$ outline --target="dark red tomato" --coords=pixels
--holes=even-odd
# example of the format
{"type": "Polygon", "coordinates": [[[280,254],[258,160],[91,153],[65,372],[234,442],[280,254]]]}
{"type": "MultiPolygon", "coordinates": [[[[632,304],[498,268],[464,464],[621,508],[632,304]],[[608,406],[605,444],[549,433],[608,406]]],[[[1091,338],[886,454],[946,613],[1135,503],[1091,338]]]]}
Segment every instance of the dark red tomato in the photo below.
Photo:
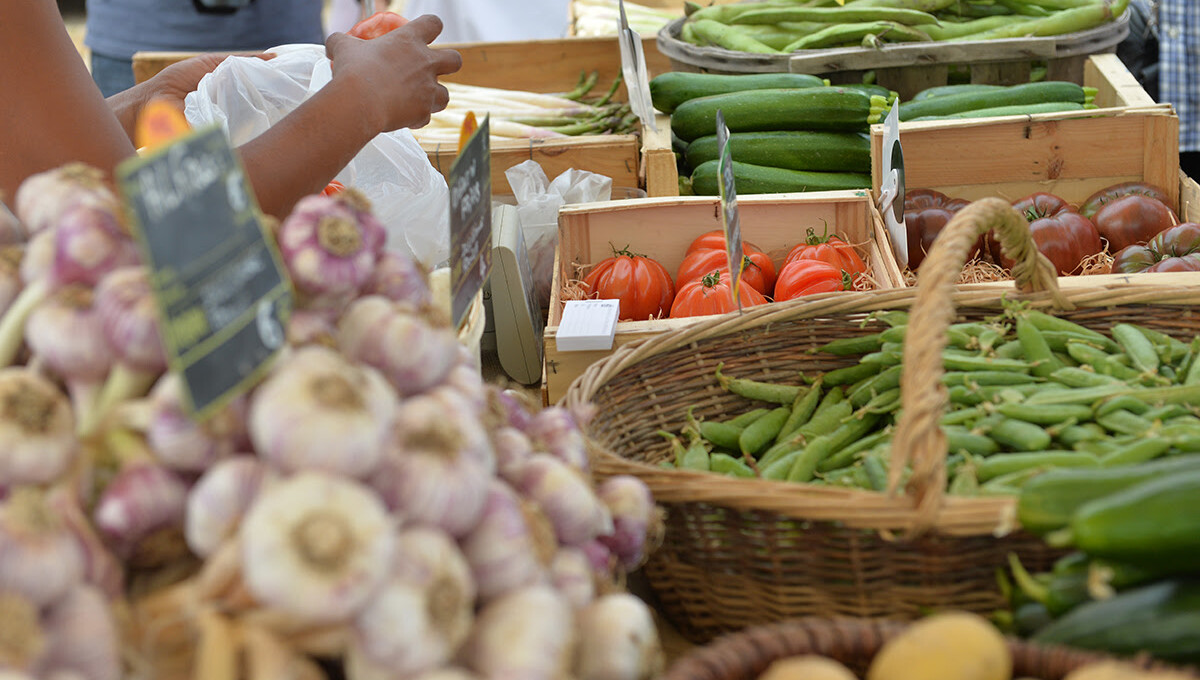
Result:
{"type": "MultiPolygon", "coordinates": [[[[1023,214],[1030,223],[1030,232],[1038,248],[1055,266],[1060,274],[1069,275],[1077,271],[1083,260],[1101,251],[1103,247],[1099,234],[1092,222],[1078,213],[1062,198],[1046,193],[1036,193],[1014,203],[1014,209],[1023,214]]],[[[993,259],[1003,267],[1011,269],[1014,262],[1002,254],[998,240],[989,233],[989,246],[993,247],[993,259]]]]}
{"type": "Polygon", "coordinates": [[[1124,196],[1137,195],[1151,197],[1165,204],[1168,200],[1167,194],[1155,185],[1142,182],[1128,182],[1110,186],[1095,193],[1080,204],[1078,212],[1092,220],[1097,212],[1106,204],[1124,196]]]}
{"type": "Polygon", "coordinates": [[[775,301],[785,301],[812,294],[845,290],[849,288],[851,283],[849,274],[826,262],[810,259],[797,259],[784,265],[780,271],[775,290],[775,301]]]}
{"type": "MultiPolygon", "coordinates": [[[[904,205],[904,217],[906,226],[908,243],[908,268],[916,271],[939,233],[958,210],[970,204],[965,200],[950,197],[938,191],[925,189],[906,190],[904,205]]],[[[982,236],[971,256],[976,257],[983,245],[982,236]]]]}
{"type": "Polygon", "coordinates": [[[346,34],[362,39],[373,39],[405,25],[409,21],[404,17],[396,13],[385,11],[380,11],[356,23],[346,34]]]}
{"type": "Polygon", "coordinates": [[[1113,273],[1159,272],[1164,271],[1193,271],[1200,270],[1200,224],[1192,223],[1183,223],[1160,232],[1145,245],[1134,245],[1123,249],[1114,256],[1113,273]]]}
{"type": "Polygon", "coordinates": [[[1108,242],[1109,252],[1114,253],[1132,245],[1146,243],[1156,235],[1169,228],[1176,223],[1173,211],[1159,200],[1143,195],[1127,195],[1113,200],[1103,205],[1095,215],[1094,223],[1101,237],[1108,242]]]}

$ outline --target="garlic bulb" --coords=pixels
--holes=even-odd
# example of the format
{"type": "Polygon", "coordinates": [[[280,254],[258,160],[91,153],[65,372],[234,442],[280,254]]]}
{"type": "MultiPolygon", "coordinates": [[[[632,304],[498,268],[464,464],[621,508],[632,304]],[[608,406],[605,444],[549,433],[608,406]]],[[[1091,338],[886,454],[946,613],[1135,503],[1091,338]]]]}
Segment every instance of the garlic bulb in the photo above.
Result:
{"type": "Polygon", "coordinates": [[[356,294],[370,277],[386,235],[383,227],[374,218],[363,220],[359,211],[353,209],[348,201],[363,196],[352,197],[343,192],[337,196],[312,195],[301,199],[279,226],[277,240],[283,260],[296,290],[310,300],[340,300],[356,294]]]}
{"type": "Polygon", "coordinates": [[[254,456],[236,456],[216,463],[206,471],[189,491],[185,524],[185,535],[189,548],[198,556],[209,557],[231,536],[235,533],[244,515],[257,497],[266,477],[267,468],[254,456]]]}
{"type": "Polygon", "coordinates": [[[16,299],[22,287],[19,268],[23,253],[23,247],[16,245],[0,246],[0,314],[6,312],[16,299]]]}
{"type": "Polygon", "coordinates": [[[470,668],[489,678],[521,678],[525,680],[558,680],[569,677],[575,641],[575,625],[572,608],[564,597],[548,586],[532,586],[514,591],[486,605],[477,618],[476,624],[464,649],[464,656],[470,668]]]}
{"type": "Polygon", "coordinates": [[[604,480],[597,488],[597,494],[611,513],[614,525],[613,533],[599,537],[600,542],[608,546],[624,568],[631,570],[637,568],[643,560],[647,542],[656,543],[661,529],[658,510],[648,486],[638,478],[630,475],[617,475],[604,480]]]}
{"type": "Polygon", "coordinates": [[[314,624],[347,621],[361,609],[385,581],[391,566],[395,541],[392,521],[379,499],[367,489],[354,482],[318,472],[301,472],[263,491],[243,519],[239,532],[243,577],[250,595],[265,605],[314,624]]]}
{"type": "Polygon", "coordinates": [[[30,487],[17,487],[0,508],[0,589],[21,593],[36,605],[43,606],[52,603],[74,586],[82,581],[84,569],[82,550],[75,538],[48,504],[44,492],[30,487]]]}
{"type": "Polygon", "coordinates": [[[581,608],[591,603],[596,594],[596,576],[588,556],[580,548],[564,547],[559,550],[550,567],[551,584],[576,608],[581,608]]]}
{"type": "Polygon", "coordinates": [[[501,481],[493,479],[488,492],[482,518],[474,529],[462,539],[461,546],[474,575],[480,599],[486,601],[517,588],[546,582],[548,575],[547,570],[557,549],[552,526],[534,505],[521,499],[501,481]]]}
{"type": "Polygon", "coordinates": [[[294,347],[298,347],[311,344],[317,344],[336,349],[336,328],[330,321],[327,314],[317,310],[305,309],[298,309],[293,311],[289,319],[286,334],[288,344],[294,347]]]}
{"type": "Polygon", "coordinates": [[[354,301],[339,321],[338,346],[347,356],[379,369],[403,397],[418,394],[443,382],[457,361],[459,345],[456,334],[443,314],[432,307],[418,307],[409,303],[396,303],[379,296],[365,296],[354,301]]]}
{"type": "Polygon", "coordinates": [[[589,461],[585,439],[574,417],[565,407],[551,406],[535,414],[532,418],[525,432],[534,441],[535,449],[546,451],[579,470],[584,471],[589,470],[589,461]]]}
{"type": "Polygon", "coordinates": [[[0,591],[0,668],[21,672],[32,672],[45,656],[49,645],[49,640],[39,618],[39,606],[23,594],[16,591],[0,591]]]}
{"type": "Polygon", "coordinates": [[[77,204],[92,205],[116,211],[121,207],[115,195],[104,182],[104,174],[100,170],[81,163],[68,164],[32,175],[22,182],[14,197],[13,208],[28,235],[33,235],[56,227],[62,212],[77,204]]]}
{"type": "Polygon", "coordinates": [[[368,664],[389,669],[391,673],[404,677],[434,669],[449,661],[470,632],[474,615],[475,589],[469,566],[453,540],[440,531],[427,528],[415,528],[401,532],[397,537],[391,577],[355,619],[356,642],[368,664]]]}
{"type": "Polygon", "coordinates": [[[372,476],[372,484],[381,494],[389,508],[408,519],[438,527],[456,537],[464,535],[478,523],[495,467],[495,459],[487,434],[459,397],[450,392],[412,396],[398,409],[394,430],[394,448],[385,458],[376,474],[372,476]]]}
{"type": "Polygon", "coordinates": [[[37,233],[25,244],[19,266],[20,281],[27,286],[37,281],[48,279],[55,260],[55,238],[53,230],[48,230],[37,233]]]}
{"type": "Polygon", "coordinates": [[[585,479],[578,471],[554,456],[547,454],[534,454],[521,467],[520,478],[516,486],[521,493],[537,502],[553,526],[559,542],[566,545],[581,545],[599,536],[612,533],[613,525],[610,513],[596,495],[589,480],[585,479]]]}
{"type": "Polygon", "coordinates": [[[43,664],[46,673],[76,672],[91,680],[119,680],[122,676],[120,645],[116,623],[103,594],[92,586],[78,585],[49,609],[44,617],[45,627],[49,637],[49,649],[43,664]]]}
{"type": "Polygon", "coordinates": [[[396,411],[397,397],[385,380],[373,369],[353,364],[331,349],[315,345],[300,348],[279,362],[269,377],[252,394],[249,413],[250,435],[257,453],[273,465],[287,472],[310,469],[343,474],[353,477],[365,476],[375,469],[383,456],[396,411]]]}
{"type": "Polygon", "coordinates": [[[181,378],[175,373],[167,373],[160,378],[151,393],[150,404],[151,418],[146,431],[146,440],[158,460],[171,469],[183,472],[202,472],[219,460],[229,457],[249,443],[245,419],[246,401],[243,397],[236,398],[202,423],[198,423],[186,413],[183,404],[181,378]]]}
{"type": "Polygon", "coordinates": [[[104,489],[93,512],[94,525],[117,555],[127,559],[132,555],[140,542],[158,531],[183,527],[188,491],[187,486],[179,476],[157,463],[137,463],[123,469],[104,489]]]}
{"type": "Polygon", "coordinates": [[[420,263],[408,255],[393,251],[385,251],[379,257],[372,275],[362,290],[364,295],[378,295],[396,302],[409,302],[419,306],[432,303],[432,294],[430,289],[428,272],[420,263]]]}
{"type": "Polygon", "coordinates": [[[51,510],[64,525],[65,529],[71,533],[80,547],[82,554],[84,582],[97,587],[110,599],[115,600],[124,596],[124,566],[110,551],[97,534],[91,522],[87,517],[75,492],[65,487],[58,487],[48,493],[47,502],[51,510]]]}
{"type": "Polygon", "coordinates": [[[503,426],[491,431],[492,443],[496,458],[498,470],[500,477],[511,483],[515,483],[520,477],[521,468],[533,453],[532,444],[528,437],[515,427],[503,426]]]}
{"type": "Polygon", "coordinates": [[[91,410],[100,388],[114,361],[114,355],[103,335],[100,319],[94,305],[94,296],[90,288],[76,283],[59,289],[52,293],[31,312],[25,326],[25,341],[31,352],[37,357],[66,384],[72,400],[76,417],[81,418],[91,410]]]}
{"type": "Polygon", "coordinates": [[[40,484],[49,482],[64,474],[73,461],[77,450],[74,419],[69,402],[54,384],[30,370],[20,367],[0,368],[0,485],[40,484]]]}
{"type": "Polygon", "coordinates": [[[581,680],[651,680],[663,673],[664,657],[653,616],[648,606],[638,598],[628,593],[615,593],[603,596],[580,612],[577,618],[579,644],[576,675],[581,680]]]}

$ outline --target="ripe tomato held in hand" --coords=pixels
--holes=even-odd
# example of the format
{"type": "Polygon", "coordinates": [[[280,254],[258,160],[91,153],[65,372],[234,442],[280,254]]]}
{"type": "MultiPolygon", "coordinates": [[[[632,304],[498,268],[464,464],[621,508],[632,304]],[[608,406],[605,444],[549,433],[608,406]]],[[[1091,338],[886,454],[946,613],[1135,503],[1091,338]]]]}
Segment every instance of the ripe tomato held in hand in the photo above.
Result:
{"type": "Polygon", "coordinates": [[[1159,233],[1146,244],[1129,246],[1116,253],[1112,267],[1113,273],[1128,273],[1174,271],[1200,271],[1200,223],[1182,223],[1159,233]]]}
{"type": "Polygon", "coordinates": [[[1150,197],[1166,204],[1168,199],[1166,193],[1155,185],[1143,182],[1127,182],[1110,186],[1095,193],[1080,204],[1078,212],[1088,218],[1093,219],[1098,211],[1109,203],[1121,197],[1135,195],[1150,197]]]}
{"type": "Polygon", "coordinates": [[[349,36],[367,40],[378,37],[407,24],[408,20],[397,13],[385,11],[379,11],[355,24],[347,33],[349,36]]]}
{"type": "Polygon", "coordinates": [[[1173,211],[1161,201],[1148,196],[1135,194],[1117,198],[1103,205],[1095,214],[1093,221],[1098,232],[1108,243],[1109,253],[1115,253],[1129,246],[1146,243],[1159,233],[1173,226],[1176,222],[1173,211]]]}
{"type": "Polygon", "coordinates": [[[785,260],[785,265],[796,260],[818,260],[829,264],[848,273],[852,279],[858,275],[865,274],[867,270],[866,265],[853,246],[838,236],[826,233],[820,236],[816,235],[814,229],[808,228],[806,242],[797,245],[789,253],[785,260]]]}
{"type": "Polygon", "coordinates": [[[849,274],[838,268],[823,261],[807,259],[799,259],[783,265],[776,283],[775,302],[784,301],[812,294],[850,289],[851,281],[849,274]]]}
{"type": "MultiPolygon", "coordinates": [[[[775,266],[767,255],[750,244],[743,243],[743,269],[741,277],[742,283],[750,286],[765,296],[772,294],[776,278],[775,266]]],[[[728,256],[723,241],[720,249],[702,249],[694,250],[687,254],[680,266],[675,280],[677,289],[682,288],[683,284],[715,270],[728,271],[728,256]]]]}
{"type": "MultiPolygon", "coordinates": [[[[670,316],[674,318],[714,315],[735,311],[738,307],[734,301],[730,283],[730,276],[728,270],[716,270],[682,283],[671,307],[670,316]]],[[[743,308],[768,303],[767,299],[754,288],[743,281],[738,287],[738,296],[743,308]]]]}
{"type": "Polygon", "coordinates": [[[619,320],[645,320],[666,315],[675,297],[675,288],[668,271],[654,259],[641,255],[633,254],[627,250],[614,250],[614,255],[598,263],[586,276],[583,283],[590,298],[619,300],[620,307],[619,320]]]}
{"type": "MultiPolygon", "coordinates": [[[[937,236],[957,211],[970,204],[967,200],[950,197],[938,191],[927,189],[915,189],[906,192],[904,199],[904,216],[906,227],[908,247],[908,268],[916,272],[931,247],[937,236]]],[[[983,246],[984,240],[981,236],[971,257],[976,257],[983,246]]]]}
{"type": "MultiPolygon", "coordinates": [[[[1092,222],[1078,213],[1063,199],[1057,196],[1039,192],[1013,203],[1014,209],[1023,214],[1030,223],[1029,227],[1032,237],[1038,248],[1055,266],[1059,274],[1068,275],[1075,273],[1085,259],[1100,252],[1103,248],[1098,231],[1092,222]]],[[[989,233],[989,245],[995,244],[992,253],[994,260],[1007,269],[1011,269],[1015,263],[1001,252],[999,242],[989,233]]]]}
{"type": "Polygon", "coordinates": [[[322,194],[326,196],[333,196],[342,192],[345,188],[343,184],[337,180],[333,180],[323,189],[322,194]]]}

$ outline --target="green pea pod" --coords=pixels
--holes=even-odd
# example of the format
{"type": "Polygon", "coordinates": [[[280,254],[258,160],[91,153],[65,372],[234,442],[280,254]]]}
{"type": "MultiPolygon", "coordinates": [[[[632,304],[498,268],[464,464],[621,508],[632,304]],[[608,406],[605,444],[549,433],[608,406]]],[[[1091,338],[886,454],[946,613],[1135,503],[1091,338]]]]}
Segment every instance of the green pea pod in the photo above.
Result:
{"type": "Polygon", "coordinates": [[[721,387],[735,394],[752,400],[769,402],[784,405],[791,405],[799,393],[807,387],[800,385],[790,385],[752,380],[743,378],[733,378],[726,376],[722,373],[723,363],[716,368],[715,376],[721,387]]]}
{"type": "Polygon", "coordinates": [[[1112,467],[1135,464],[1150,461],[1166,453],[1171,446],[1171,442],[1164,438],[1151,437],[1138,440],[1100,457],[1100,466],[1105,467],[1112,467]]]}
{"type": "Polygon", "coordinates": [[[1034,364],[1032,372],[1035,376],[1046,377],[1062,366],[1053,353],[1039,329],[1026,319],[1022,318],[1017,320],[1017,336],[1024,352],[1025,358],[1034,364]]]}
{"type": "Polygon", "coordinates": [[[791,413],[776,437],[775,443],[778,444],[784,441],[800,427],[807,423],[819,405],[822,394],[822,382],[819,377],[811,387],[795,399],[792,405],[791,413]]]}
{"type": "Polygon", "coordinates": [[[796,459],[803,453],[803,449],[797,449],[786,454],[762,468],[762,475],[763,479],[778,481],[786,481],[790,470],[796,459]]]}
{"type": "Polygon", "coordinates": [[[854,356],[863,355],[880,350],[883,344],[882,333],[846,338],[840,338],[832,341],[813,350],[814,353],[826,353],[838,356],[854,356]]]}
{"type": "Polygon", "coordinates": [[[874,448],[880,444],[889,441],[892,435],[890,429],[885,429],[862,438],[855,442],[842,448],[833,455],[818,463],[817,472],[826,473],[852,465],[862,452],[874,448]]]}
{"type": "Polygon", "coordinates": [[[756,455],[762,453],[774,440],[792,412],[791,407],[781,406],[771,411],[742,430],[738,439],[738,449],[745,455],[756,455]]]}
{"type": "Polygon", "coordinates": [[[1130,358],[1134,367],[1145,373],[1153,373],[1158,370],[1160,363],[1160,358],[1152,342],[1135,325],[1123,323],[1117,323],[1110,330],[1111,334],[1130,358]]]}
{"type": "Polygon", "coordinates": [[[811,440],[793,464],[788,474],[788,480],[804,482],[811,480],[820,462],[841,448],[863,436],[871,430],[881,417],[876,414],[866,414],[862,417],[849,417],[836,429],[829,433],[817,437],[811,440]]]}
{"type": "Polygon", "coordinates": [[[744,428],[751,424],[761,417],[769,413],[772,409],[762,408],[756,408],[739,415],[725,422],[732,426],[744,428]]]}
{"type": "Polygon", "coordinates": [[[1045,450],[1036,452],[1003,454],[992,456],[979,463],[977,470],[979,481],[984,482],[1012,473],[1036,469],[1043,470],[1054,468],[1075,467],[1099,468],[1100,463],[1096,456],[1085,452],[1045,450]]]}
{"type": "Polygon", "coordinates": [[[701,439],[696,439],[686,450],[679,466],[681,469],[706,472],[710,470],[710,455],[708,450],[701,439]]]}
{"type": "Polygon", "coordinates": [[[713,453],[710,457],[710,470],[714,472],[740,478],[751,478],[755,477],[754,471],[742,460],[723,453],[713,453]]]}

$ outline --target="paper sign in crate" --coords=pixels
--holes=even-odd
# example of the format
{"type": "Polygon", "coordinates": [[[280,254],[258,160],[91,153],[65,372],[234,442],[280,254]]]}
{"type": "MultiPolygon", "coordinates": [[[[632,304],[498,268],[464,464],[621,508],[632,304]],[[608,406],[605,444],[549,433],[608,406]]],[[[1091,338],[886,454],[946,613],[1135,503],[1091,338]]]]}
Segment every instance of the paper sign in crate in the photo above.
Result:
{"type": "MultiPolygon", "coordinates": [[[[578,266],[595,264],[612,255],[614,246],[655,258],[674,276],[689,244],[700,235],[721,227],[717,197],[677,197],[564,206],[559,213],[559,238],[547,327],[544,333],[546,370],[544,400],[554,404],[565,392],[568,385],[590,365],[613,351],[562,352],[557,347],[555,339],[563,308],[563,290],[567,282],[579,278],[578,266]]],[[[778,268],[790,249],[804,240],[809,226],[821,233],[825,227],[860,247],[871,276],[879,288],[897,288],[900,274],[883,233],[882,222],[867,190],[853,190],[817,193],[756,195],[738,198],[743,239],[770,253],[778,268]]],[[[612,350],[629,342],[688,326],[706,317],[618,322],[612,350]]]]}

